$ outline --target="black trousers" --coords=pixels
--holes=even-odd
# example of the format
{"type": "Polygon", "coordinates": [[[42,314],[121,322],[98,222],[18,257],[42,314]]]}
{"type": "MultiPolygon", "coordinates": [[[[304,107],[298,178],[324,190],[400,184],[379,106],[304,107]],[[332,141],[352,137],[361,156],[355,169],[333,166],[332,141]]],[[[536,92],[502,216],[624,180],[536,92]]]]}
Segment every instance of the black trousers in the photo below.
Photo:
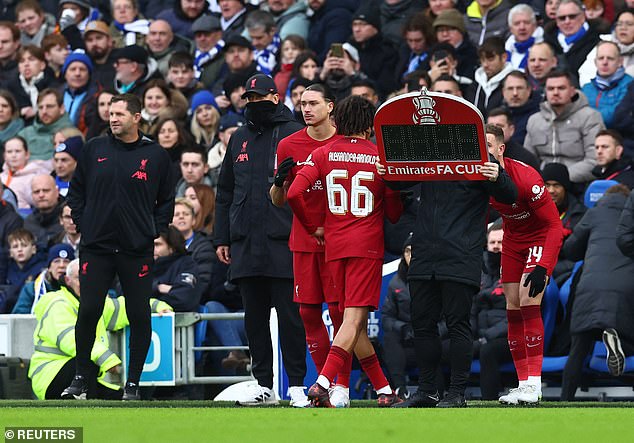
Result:
{"type": "Polygon", "coordinates": [[[504,387],[501,382],[500,365],[512,361],[512,356],[509,349],[507,338],[497,338],[487,342],[479,347],[480,373],[480,384],[482,400],[497,400],[504,387]]]}
{"type": "Polygon", "coordinates": [[[426,392],[436,392],[436,374],[441,360],[442,348],[438,330],[438,323],[443,315],[448,328],[450,343],[449,358],[451,369],[449,392],[463,395],[469,378],[473,343],[470,321],[470,314],[473,296],[477,293],[479,287],[452,281],[433,280],[413,280],[409,282],[411,298],[411,319],[414,332],[414,340],[416,355],[420,371],[419,378],[419,388],[426,392]]]}
{"type": "MultiPolygon", "coordinates": [[[[75,375],[76,367],[76,359],[72,358],[63,366],[46,390],[45,399],[52,399],[59,400],[64,389],[70,385],[75,375]]],[[[97,382],[98,367],[93,364],[91,369],[90,374],[87,378],[88,384],[88,388],[87,399],[93,399],[120,400],[122,397],[122,390],[114,390],[106,387],[97,382]]]]}
{"type": "Polygon", "coordinates": [[[270,312],[271,307],[275,308],[277,313],[283,362],[289,381],[290,386],[303,386],[306,373],[306,347],[304,327],[299,314],[298,306],[293,300],[293,280],[289,279],[265,277],[250,277],[238,279],[241,295],[243,299],[245,314],[245,327],[252,359],[252,372],[260,385],[269,388],[273,388],[273,350],[269,326],[270,312]]]}
{"type": "Polygon", "coordinates": [[[151,312],[149,302],[152,290],[152,274],[153,258],[151,254],[144,257],[134,256],[121,253],[99,254],[84,250],[81,254],[79,275],[81,290],[80,304],[76,328],[77,374],[87,376],[92,365],[91,352],[95,339],[96,326],[102,315],[106,296],[115,276],[118,275],[126,301],[126,312],[130,326],[130,359],[128,369],[128,381],[138,384],[151,340],[151,312]]]}
{"type": "Polygon", "coordinates": [[[416,363],[416,358],[414,348],[411,344],[407,347],[401,338],[400,334],[393,331],[385,331],[383,338],[383,359],[387,368],[390,378],[391,386],[396,387],[407,386],[407,367],[413,367],[416,363]]]}
{"type": "Polygon", "coordinates": [[[562,384],[561,401],[573,401],[582,375],[583,366],[586,358],[592,351],[596,341],[602,340],[602,334],[603,330],[599,329],[595,329],[575,334],[571,334],[571,347],[566,364],[564,368],[562,379],[562,384]]]}

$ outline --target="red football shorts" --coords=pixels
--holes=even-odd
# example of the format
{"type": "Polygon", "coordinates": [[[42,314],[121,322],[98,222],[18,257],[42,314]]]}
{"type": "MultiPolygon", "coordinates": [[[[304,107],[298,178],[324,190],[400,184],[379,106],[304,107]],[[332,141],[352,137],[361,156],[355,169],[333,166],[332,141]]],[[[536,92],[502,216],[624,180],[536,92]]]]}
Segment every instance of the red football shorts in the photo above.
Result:
{"type": "Polygon", "coordinates": [[[325,262],[325,252],[293,252],[294,279],[295,287],[294,301],[298,303],[309,304],[336,303],[339,299],[334,284],[330,270],[330,265],[325,262]]]}
{"type": "Polygon", "coordinates": [[[541,262],[545,241],[545,236],[536,236],[535,240],[529,243],[517,243],[504,236],[501,261],[501,279],[502,283],[517,283],[521,282],[522,275],[533,271],[536,265],[539,265],[546,268],[548,276],[552,275],[555,263],[549,264],[545,264],[541,262]]]}
{"type": "Polygon", "coordinates": [[[330,267],[336,288],[339,295],[339,306],[344,308],[351,307],[371,307],[372,311],[378,309],[379,304],[382,279],[382,260],[366,258],[350,257],[329,262],[330,267]]]}

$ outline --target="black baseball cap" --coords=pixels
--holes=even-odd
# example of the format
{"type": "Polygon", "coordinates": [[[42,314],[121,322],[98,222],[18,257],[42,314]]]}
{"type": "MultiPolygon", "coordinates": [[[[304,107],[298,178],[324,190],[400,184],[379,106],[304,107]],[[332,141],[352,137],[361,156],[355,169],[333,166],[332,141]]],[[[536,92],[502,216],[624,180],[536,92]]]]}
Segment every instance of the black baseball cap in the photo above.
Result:
{"type": "Polygon", "coordinates": [[[116,60],[122,59],[126,59],[142,64],[147,64],[149,55],[146,49],[140,46],[136,45],[131,45],[120,48],[113,50],[113,59],[116,60]]]}
{"type": "Polygon", "coordinates": [[[277,88],[272,78],[264,74],[256,74],[249,78],[246,83],[245,86],[246,91],[243,93],[242,98],[245,99],[249,93],[254,93],[263,96],[265,96],[271,93],[278,93],[277,88]]]}
{"type": "Polygon", "coordinates": [[[225,46],[225,50],[228,50],[230,47],[235,46],[243,47],[245,48],[252,49],[252,45],[251,42],[244,37],[240,35],[234,35],[228,39],[225,46]]]}

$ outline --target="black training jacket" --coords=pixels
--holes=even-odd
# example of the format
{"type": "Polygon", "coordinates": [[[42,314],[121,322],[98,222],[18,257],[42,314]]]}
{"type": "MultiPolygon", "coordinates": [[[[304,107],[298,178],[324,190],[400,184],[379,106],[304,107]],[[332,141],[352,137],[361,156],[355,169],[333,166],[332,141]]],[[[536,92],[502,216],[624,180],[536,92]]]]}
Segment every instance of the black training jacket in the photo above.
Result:
{"type": "Polygon", "coordinates": [[[88,140],[81,152],[77,167],[72,179],[67,199],[71,208],[73,220],[81,234],[80,246],[94,252],[122,252],[134,255],[152,254],[154,237],[166,229],[173,215],[175,189],[171,162],[168,153],[152,140],[141,134],[136,142],[127,144],[117,139],[109,132],[105,135],[88,140]]]}

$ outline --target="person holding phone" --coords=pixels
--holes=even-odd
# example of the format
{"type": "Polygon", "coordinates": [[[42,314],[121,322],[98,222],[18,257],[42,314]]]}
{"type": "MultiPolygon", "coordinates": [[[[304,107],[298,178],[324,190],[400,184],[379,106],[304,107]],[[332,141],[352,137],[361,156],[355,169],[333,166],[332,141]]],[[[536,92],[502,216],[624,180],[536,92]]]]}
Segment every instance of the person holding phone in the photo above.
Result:
{"type": "Polygon", "coordinates": [[[453,78],[458,84],[463,95],[473,82],[470,78],[458,75],[457,71],[458,61],[454,47],[448,43],[439,43],[430,50],[430,56],[428,73],[431,79],[432,83],[436,82],[442,75],[447,75],[453,78]]]}
{"type": "Polygon", "coordinates": [[[333,43],[324,62],[320,77],[321,81],[327,85],[338,100],[342,99],[350,95],[351,85],[355,80],[368,78],[366,75],[360,72],[360,59],[358,50],[349,43],[333,43]]]}

